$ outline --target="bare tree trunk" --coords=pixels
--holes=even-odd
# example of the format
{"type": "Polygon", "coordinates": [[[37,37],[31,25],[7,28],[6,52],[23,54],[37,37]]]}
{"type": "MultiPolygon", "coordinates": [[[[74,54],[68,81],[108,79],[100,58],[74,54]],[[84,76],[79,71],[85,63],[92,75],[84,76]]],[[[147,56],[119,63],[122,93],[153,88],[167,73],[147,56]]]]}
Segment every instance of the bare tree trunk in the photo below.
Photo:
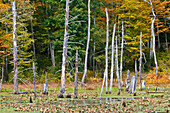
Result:
{"type": "Polygon", "coordinates": [[[34,55],[33,60],[34,58],[33,63],[33,70],[34,82],[33,80],[34,88],[34,100],[36,97],[36,78],[35,65],[36,55],[35,48],[35,44],[34,35],[32,21],[32,17],[31,20],[31,30],[32,34],[33,46],[33,53],[34,55]]]}
{"type": "Polygon", "coordinates": [[[102,89],[101,87],[100,99],[101,99],[103,91],[105,81],[106,77],[106,70],[105,70],[103,78],[102,89]]]}
{"type": "Polygon", "coordinates": [[[84,86],[84,80],[87,73],[87,66],[88,52],[90,39],[90,0],[88,0],[88,37],[86,49],[85,61],[84,72],[82,79],[81,87],[82,86],[84,86]]]}
{"type": "Polygon", "coordinates": [[[108,94],[108,50],[109,36],[109,18],[107,10],[107,8],[105,9],[106,13],[107,24],[106,28],[107,26],[106,37],[106,46],[105,50],[106,62],[106,66],[105,68],[106,72],[105,70],[106,74],[106,94],[108,94]]]}
{"type": "Polygon", "coordinates": [[[112,59],[111,64],[111,74],[110,85],[109,94],[111,94],[112,86],[113,80],[114,66],[114,40],[116,28],[116,24],[114,24],[113,32],[112,39],[112,54],[111,61],[112,59]]]}
{"type": "Polygon", "coordinates": [[[34,82],[33,80],[34,86],[34,98],[36,98],[36,77],[35,68],[35,64],[33,60],[33,70],[34,82]]]}
{"type": "MultiPolygon", "coordinates": [[[[50,49],[52,62],[53,67],[55,67],[55,56],[54,49],[53,42],[50,38],[50,49]]],[[[52,13],[51,4],[49,4],[50,14],[51,17],[52,15],[52,13]]],[[[53,31],[51,27],[51,36],[53,36],[52,32],[53,34],[52,30],[53,31]]]]}
{"type": "Polygon", "coordinates": [[[50,39],[49,43],[50,41],[50,49],[52,62],[53,67],[55,67],[55,61],[54,48],[52,40],[50,39]]]}
{"type": "Polygon", "coordinates": [[[76,50],[76,67],[75,78],[74,85],[75,83],[74,94],[74,98],[77,98],[78,92],[78,83],[77,85],[78,81],[78,76],[77,78],[78,74],[78,50],[76,50]]]}
{"type": "Polygon", "coordinates": [[[2,87],[2,84],[4,76],[4,66],[5,60],[4,62],[4,58],[3,56],[3,60],[2,69],[2,77],[0,83],[0,91],[2,87]]]}
{"type": "Polygon", "coordinates": [[[130,78],[129,74],[130,76],[130,71],[128,69],[127,73],[126,86],[126,91],[129,91],[130,82],[130,78]]]}
{"type": "Polygon", "coordinates": [[[119,73],[118,60],[118,50],[117,39],[117,35],[116,37],[116,54],[115,58],[116,62],[115,60],[116,66],[116,72],[118,84],[119,91],[120,90],[120,86],[119,77],[119,73]]]}
{"type": "Polygon", "coordinates": [[[60,92],[62,95],[65,91],[65,83],[66,69],[67,54],[68,37],[68,28],[69,14],[69,0],[66,0],[66,6],[65,21],[65,32],[64,37],[63,50],[63,54],[62,65],[62,69],[61,84],[60,92]]]}
{"type": "Polygon", "coordinates": [[[153,39],[153,51],[154,57],[156,68],[156,74],[158,77],[158,67],[156,55],[155,46],[155,37],[154,28],[154,24],[156,16],[154,11],[152,1],[150,0],[150,2],[149,2],[145,0],[143,0],[149,3],[151,5],[152,13],[154,17],[150,19],[152,20],[152,22],[151,26],[151,30],[152,34],[151,32],[153,39]]]}
{"type": "Polygon", "coordinates": [[[142,64],[142,31],[140,34],[140,58],[139,71],[139,90],[141,90],[141,76],[142,66],[141,68],[142,64]]]}
{"type": "Polygon", "coordinates": [[[17,33],[16,28],[16,8],[15,1],[12,1],[14,2],[10,2],[12,3],[12,7],[13,19],[13,50],[14,64],[14,93],[17,94],[18,92],[18,69],[17,54],[17,36],[16,31],[17,33]]]}
{"type": "Polygon", "coordinates": [[[48,90],[47,77],[47,73],[48,72],[44,71],[45,77],[45,81],[43,94],[48,95],[48,90]]]}
{"type": "Polygon", "coordinates": [[[121,85],[122,83],[122,66],[123,56],[123,52],[124,38],[124,22],[122,20],[122,39],[121,50],[121,54],[120,67],[120,73],[121,85]]]}
{"type": "Polygon", "coordinates": [[[135,93],[136,92],[137,80],[137,60],[135,58],[135,76],[136,74],[135,78],[134,89],[135,93]]]}
{"type": "Polygon", "coordinates": [[[154,28],[154,24],[156,16],[154,12],[153,7],[151,0],[150,1],[150,2],[152,9],[152,14],[153,12],[154,19],[150,19],[152,20],[151,31],[152,29],[153,42],[153,51],[154,57],[156,68],[156,74],[158,77],[158,68],[156,55],[155,46],[155,37],[154,28]]]}
{"type": "Polygon", "coordinates": [[[151,60],[153,53],[153,49],[152,51],[153,45],[153,38],[151,36],[150,43],[150,49],[151,47],[150,54],[150,60],[151,60]]]}

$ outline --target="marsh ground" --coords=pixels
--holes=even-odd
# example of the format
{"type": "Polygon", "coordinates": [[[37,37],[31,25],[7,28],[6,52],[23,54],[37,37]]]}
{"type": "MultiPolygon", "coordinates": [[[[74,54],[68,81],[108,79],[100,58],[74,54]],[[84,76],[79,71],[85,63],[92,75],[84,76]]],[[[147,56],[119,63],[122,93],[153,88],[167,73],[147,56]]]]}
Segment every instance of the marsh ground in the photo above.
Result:
{"type": "MultiPolygon", "coordinates": [[[[101,81],[95,82],[97,83],[90,83],[86,84],[83,88],[79,87],[78,90],[78,99],[73,99],[73,94],[74,88],[72,83],[66,85],[67,89],[67,93],[69,92],[72,96],[72,98],[64,98],[62,99],[57,97],[58,94],[60,89],[59,84],[49,84],[49,93],[48,95],[44,95],[42,94],[43,84],[41,84],[37,85],[37,96],[36,100],[33,99],[35,95],[31,94],[21,94],[17,95],[11,94],[8,93],[13,92],[13,85],[3,85],[3,89],[0,93],[0,112],[4,113],[13,112],[41,112],[46,113],[51,112],[51,113],[55,112],[60,113],[64,112],[68,112],[72,113],[77,112],[81,113],[85,112],[157,112],[170,112],[170,89],[169,87],[165,87],[166,91],[161,90],[162,86],[158,87],[158,91],[154,93],[154,87],[150,87],[150,91],[152,91],[152,93],[146,93],[146,90],[138,91],[138,88],[137,91],[137,96],[133,96],[133,94],[126,93],[123,88],[123,90],[119,96],[117,94],[118,90],[117,87],[113,87],[112,92],[112,94],[105,94],[105,90],[104,90],[101,101],[100,98],[99,100],[101,85],[101,81]],[[33,100],[33,103],[30,103],[30,96],[33,100]]],[[[29,86],[19,85],[20,91],[33,91],[32,86],[29,86]]],[[[116,84],[113,85],[116,86],[116,84]]]]}

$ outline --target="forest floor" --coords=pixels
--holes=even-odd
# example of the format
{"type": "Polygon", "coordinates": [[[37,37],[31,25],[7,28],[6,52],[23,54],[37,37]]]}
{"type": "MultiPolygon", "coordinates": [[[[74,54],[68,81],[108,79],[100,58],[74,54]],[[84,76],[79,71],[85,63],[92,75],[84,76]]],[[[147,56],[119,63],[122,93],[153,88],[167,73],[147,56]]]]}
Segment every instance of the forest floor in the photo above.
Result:
{"type": "MultiPolygon", "coordinates": [[[[60,90],[60,83],[61,82],[48,84],[49,89],[49,93],[48,95],[44,95],[42,94],[43,88],[43,84],[37,84],[37,97],[34,101],[34,94],[28,93],[30,94],[21,94],[17,95],[11,94],[9,93],[13,92],[13,84],[3,84],[2,90],[0,93],[0,111],[1,113],[16,112],[33,112],[31,113],[38,112],[46,113],[51,112],[51,113],[55,112],[58,113],[67,112],[71,113],[76,112],[82,112],[80,113],[87,112],[114,112],[140,112],[138,113],[147,112],[170,112],[170,87],[164,84],[165,85],[160,85],[158,86],[158,90],[156,93],[154,90],[155,88],[153,84],[150,84],[149,90],[151,93],[147,94],[147,88],[146,86],[146,90],[138,91],[138,87],[137,90],[137,95],[135,96],[124,91],[126,87],[123,87],[123,91],[118,96],[117,93],[118,91],[117,84],[114,82],[112,90],[112,94],[106,94],[105,91],[105,87],[103,93],[101,101],[100,98],[100,94],[102,82],[102,80],[94,79],[89,81],[89,82],[85,84],[85,87],[78,87],[78,99],[74,99],[73,94],[74,96],[74,83],[72,82],[66,84],[66,93],[70,93],[72,96],[72,98],[57,98],[58,95],[60,90]],[[30,103],[30,97],[32,98],[33,102],[34,103],[30,103]],[[162,90],[163,86],[167,90],[165,91],[162,90]]],[[[33,91],[33,87],[34,86],[30,85],[19,84],[19,90],[22,91],[33,91]]]]}

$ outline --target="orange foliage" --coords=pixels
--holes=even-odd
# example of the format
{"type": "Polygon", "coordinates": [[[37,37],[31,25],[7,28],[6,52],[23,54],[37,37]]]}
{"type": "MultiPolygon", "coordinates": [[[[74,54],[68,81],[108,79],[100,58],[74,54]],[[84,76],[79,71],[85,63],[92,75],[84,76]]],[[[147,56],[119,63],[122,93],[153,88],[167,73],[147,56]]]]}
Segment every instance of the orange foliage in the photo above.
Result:
{"type": "Polygon", "coordinates": [[[146,78],[146,84],[170,84],[170,78],[168,77],[169,76],[164,73],[165,72],[160,72],[159,71],[158,76],[157,78],[156,73],[150,73],[146,78]]]}
{"type": "MultiPolygon", "coordinates": [[[[12,35],[12,33],[8,33],[10,34],[6,34],[1,37],[0,38],[0,48],[2,48],[2,50],[5,48],[8,48],[9,47],[7,43],[11,41],[12,35]]],[[[6,54],[5,53],[5,51],[4,51],[0,51],[0,53],[6,54]]]]}

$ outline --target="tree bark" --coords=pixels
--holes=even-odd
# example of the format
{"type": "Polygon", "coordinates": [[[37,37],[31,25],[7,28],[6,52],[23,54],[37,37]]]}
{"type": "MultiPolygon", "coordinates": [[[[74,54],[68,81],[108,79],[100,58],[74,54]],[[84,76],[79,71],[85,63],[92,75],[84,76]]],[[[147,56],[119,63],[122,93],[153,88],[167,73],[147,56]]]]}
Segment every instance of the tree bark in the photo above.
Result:
{"type": "Polygon", "coordinates": [[[122,65],[123,57],[123,53],[124,39],[124,22],[122,20],[122,39],[121,50],[121,54],[120,67],[120,73],[121,85],[122,83],[122,65]]]}
{"type": "Polygon", "coordinates": [[[66,69],[67,54],[68,37],[68,28],[69,14],[69,0],[66,0],[66,6],[65,21],[65,32],[64,36],[63,51],[62,65],[62,69],[61,84],[60,92],[62,95],[65,91],[65,83],[66,69]]]}
{"type": "Polygon", "coordinates": [[[116,24],[114,24],[113,32],[112,39],[112,51],[111,64],[111,74],[110,85],[109,94],[111,94],[112,88],[113,79],[114,67],[114,40],[116,28],[116,24]]]}
{"type": "Polygon", "coordinates": [[[119,77],[119,73],[118,60],[118,50],[117,39],[117,35],[116,37],[116,54],[115,58],[116,62],[115,60],[116,66],[116,72],[118,84],[119,91],[120,90],[120,86],[119,77]]]}
{"type": "Polygon", "coordinates": [[[106,46],[105,50],[106,62],[106,68],[105,66],[106,74],[106,94],[108,94],[108,50],[109,36],[109,18],[107,10],[107,8],[105,9],[106,13],[107,24],[106,28],[107,27],[106,31],[107,29],[106,34],[106,46]]]}
{"type": "Polygon", "coordinates": [[[106,71],[106,69],[103,76],[102,89],[101,87],[100,99],[100,101],[102,96],[104,85],[106,77],[106,73],[105,75],[106,71]]]}
{"type": "Polygon", "coordinates": [[[74,85],[75,83],[74,94],[74,98],[77,98],[78,92],[78,50],[76,50],[76,67],[75,78],[74,85]]]}
{"type": "Polygon", "coordinates": [[[128,69],[127,73],[126,86],[126,91],[130,90],[129,89],[130,83],[130,78],[129,74],[130,76],[130,71],[128,69]]]}
{"type": "Polygon", "coordinates": [[[140,34],[140,57],[139,70],[139,90],[141,90],[141,78],[142,64],[142,31],[140,34]]]}
{"type": "Polygon", "coordinates": [[[12,3],[12,7],[13,19],[13,50],[14,64],[14,93],[17,94],[18,92],[18,69],[17,54],[17,36],[16,32],[17,34],[16,27],[16,8],[15,1],[12,1],[14,2],[10,2],[12,3]]]}
{"type": "Polygon", "coordinates": [[[137,60],[135,58],[135,76],[136,74],[135,78],[134,89],[135,93],[136,92],[137,80],[137,60]]]}
{"type": "Polygon", "coordinates": [[[88,52],[90,39],[90,0],[88,0],[88,37],[86,49],[85,61],[84,72],[82,79],[81,87],[82,86],[84,86],[84,80],[87,73],[87,66],[88,52]]]}
{"type": "Polygon", "coordinates": [[[152,13],[154,17],[152,18],[151,19],[152,22],[151,27],[151,35],[153,38],[153,43],[152,41],[153,45],[153,49],[154,59],[156,67],[156,74],[158,77],[158,67],[156,55],[155,46],[155,37],[154,28],[154,24],[156,16],[154,11],[152,1],[150,0],[150,2],[149,2],[145,0],[143,0],[151,5],[152,13]]]}
{"type": "Polygon", "coordinates": [[[156,74],[158,77],[158,67],[156,55],[155,46],[155,37],[154,28],[154,24],[156,16],[154,12],[152,1],[150,0],[150,4],[152,9],[152,11],[154,18],[150,20],[152,20],[151,30],[152,30],[153,44],[153,51],[154,57],[156,68],[156,74]]]}
{"type": "Polygon", "coordinates": [[[36,77],[35,68],[35,64],[33,60],[33,70],[34,82],[33,80],[34,86],[34,98],[36,98],[36,77]]]}

